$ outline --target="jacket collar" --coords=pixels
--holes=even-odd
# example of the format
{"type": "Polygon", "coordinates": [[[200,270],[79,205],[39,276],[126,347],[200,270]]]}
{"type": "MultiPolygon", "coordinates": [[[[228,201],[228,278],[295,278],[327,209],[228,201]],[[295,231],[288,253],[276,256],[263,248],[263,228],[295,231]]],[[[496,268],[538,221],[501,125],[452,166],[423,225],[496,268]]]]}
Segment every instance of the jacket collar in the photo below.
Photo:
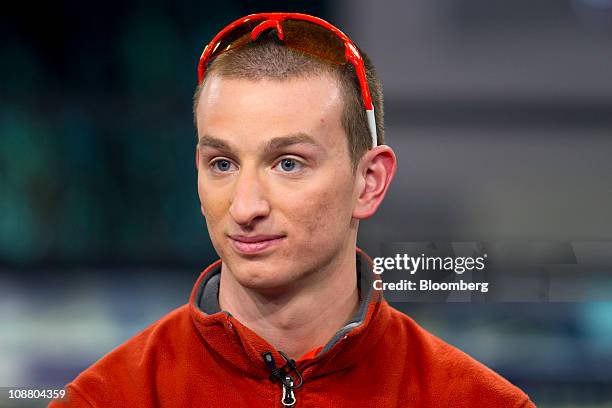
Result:
{"type": "MultiPolygon", "coordinates": [[[[205,347],[226,363],[246,375],[258,378],[265,378],[270,374],[263,360],[262,353],[271,351],[278,367],[284,365],[285,361],[277,350],[254,332],[239,322],[227,311],[222,311],[219,306],[218,296],[221,268],[220,259],[204,270],[197,281],[192,291],[189,304],[191,317],[204,342],[205,347]]],[[[332,338],[313,359],[298,362],[298,366],[305,378],[318,376],[347,367],[356,363],[373,348],[384,332],[390,318],[389,308],[382,296],[382,292],[374,289],[372,284],[374,277],[371,269],[372,261],[364,252],[357,248],[356,252],[358,285],[361,293],[358,311],[332,338]]]]}

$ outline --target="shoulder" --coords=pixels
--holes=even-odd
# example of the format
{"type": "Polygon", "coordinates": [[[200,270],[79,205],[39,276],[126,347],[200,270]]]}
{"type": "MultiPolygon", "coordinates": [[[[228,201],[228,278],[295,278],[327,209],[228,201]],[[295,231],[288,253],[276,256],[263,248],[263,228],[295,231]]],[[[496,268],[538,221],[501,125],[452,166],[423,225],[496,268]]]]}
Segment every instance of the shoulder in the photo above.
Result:
{"type": "MultiPolygon", "coordinates": [[[[193,327],[188,305],[183,305],[158,320],[104,356],[84,371],[72,382],[66,387],[70,400],[87,400],[91,406],[114,406],[119,400],[126,403],[147,400],[146,391],[154,391],[157,371],[167,366],[170,370],[177,360],[188,359],[189,346],[199,340],[197,332],[193,327]],[[95,405],[92,400],[95,396],[95,405]]],[[[74,403],[66,406],[89,406],[74,403]]]]}
{"type": "Polygon", "coordinates": [[[526,394],[503,377],[465,353],[437,337],[420,326],[411,318],[391,307],[390,306],[391,322],[388,330],[394,331],[393,335],[385,337],[400,339],[408,351],[405,355],[406,361],[413,371],[410,377],[418,381],[420,389],[424,397],[431,396],[434,401],[445,401],[446,406],[492,406],[514,408],[534,406],[526,394]]]}
{"type": "Polygon", "coordinates": [[[184,305],[167,314],[104,356],[87,370],[95,370],[127,368],[136,369],[145,364],[147,360],[154,359],[160,351],[167,353],[173,350],[179,351],[187,340],[191,340],[196,333],[192,326],[192,321],[189,312],[188,305],[184,305]]]}

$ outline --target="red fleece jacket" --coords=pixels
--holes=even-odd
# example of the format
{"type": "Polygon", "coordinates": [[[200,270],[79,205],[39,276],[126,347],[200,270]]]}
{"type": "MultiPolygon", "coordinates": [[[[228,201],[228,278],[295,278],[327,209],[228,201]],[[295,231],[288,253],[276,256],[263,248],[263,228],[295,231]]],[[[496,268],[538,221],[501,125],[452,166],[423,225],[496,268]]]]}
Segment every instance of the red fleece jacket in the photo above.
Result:
{"type": "MultiPolygon", "coordinates": [[[[281,400],[284,387],[279,380],[270,380],[271,372],[261,354],[270,351],[277,368],[285,364],[284,358],[272,346],[225,311],[220,311],[217,300],[220,265],[219,261],[206,269],[195,284],[189,303],[175,310],[108,354],[82,373],[66,387],[68,399],[50,403],[51,408],[72,407],[283,407],[281,400]]],[[[322,350],[298,361],[297,369],[303,376],[303,385],[294,390],[295,407],[496,407],[519,408],[535,406],[523,392],[483,365],[429,333],[404,314],[392,308],[372,286],[372,277],[366,257],[358,251],[358,273],[362,300],[359,312],[322,350]]],[[[298,378],[294,370],[288,373],[297,385],[298,378]]]]}

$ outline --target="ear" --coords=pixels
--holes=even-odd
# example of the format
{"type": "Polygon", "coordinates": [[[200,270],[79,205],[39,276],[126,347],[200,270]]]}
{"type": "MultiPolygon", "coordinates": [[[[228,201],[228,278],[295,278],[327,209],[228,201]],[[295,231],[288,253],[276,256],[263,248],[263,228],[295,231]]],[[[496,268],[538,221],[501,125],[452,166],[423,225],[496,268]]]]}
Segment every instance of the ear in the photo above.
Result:
{"type": "Polygon", "coordinates": [[[381,203],[392,180],[396,170],[397,160],[394,151],[388,146],[382,145],[374,148],[365,153],[360,161],[357,170],[357,177],[362,178],[357,183],[359,191],[356,204],[353,213],[353,217],[357,219],[365,219],[370,217],[374,214],[381,203]]]}

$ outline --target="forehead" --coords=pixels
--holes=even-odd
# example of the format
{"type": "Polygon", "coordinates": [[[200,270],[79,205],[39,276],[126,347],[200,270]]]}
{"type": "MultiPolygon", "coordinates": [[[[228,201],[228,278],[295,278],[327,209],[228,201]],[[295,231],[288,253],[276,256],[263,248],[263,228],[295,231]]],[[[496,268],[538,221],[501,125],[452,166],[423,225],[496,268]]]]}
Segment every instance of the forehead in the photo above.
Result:
{"type": "Polygon", "coordinates": [[[341,90],[334,78],[326,74],[309,77],[280,80],[255,80],[226,78],[215,75],[208,78],[200,94],[196,113],[199,135],[210,135],[244,147],[257,147],[276,137],[301,133],[310,135],[326,149],[346,149],[347,142],[341,119],[342,115],[343,101],[341,90]]]}

